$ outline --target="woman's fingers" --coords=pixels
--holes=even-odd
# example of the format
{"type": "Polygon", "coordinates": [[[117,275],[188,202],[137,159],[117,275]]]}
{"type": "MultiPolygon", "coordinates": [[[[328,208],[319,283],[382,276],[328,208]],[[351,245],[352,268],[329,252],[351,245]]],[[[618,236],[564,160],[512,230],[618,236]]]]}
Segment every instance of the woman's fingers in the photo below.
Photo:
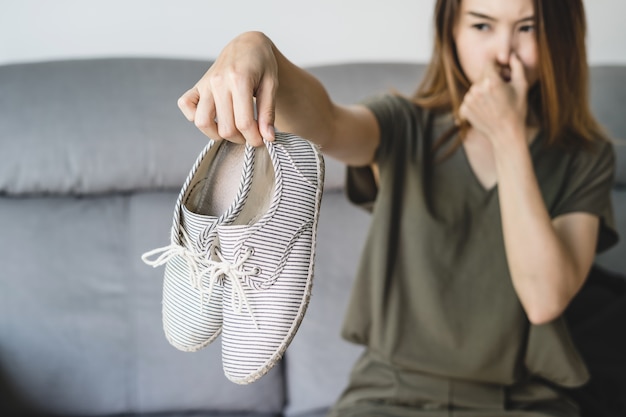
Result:
{"type": "Polygon", "coordinates": [[[179,98],[177,103],[179,108],[183,114],[190,122],[194,122],[197,107],[200,95],[196,87],[195,86],[186,92],[179,98]]]}
{"type": "Polygon", "coordinates": [[[511,77],[512,83],[517,93],[521,97],[525,97],[528,88],[528,84],[525,73],[524,67],[521,61],[515,53],[511,53],[510,61],[511,73],[511,77]]]}
{"type": "Polygon", "coordinates": [[[234,125],[238,133],[245,141],[254,146],[259,146],[263,144],[262,136],[259,130],[259,127],[255,119],[254,110],[253,87],[249,81],[239,80],[233,85],[232,100],[234,120],[234,125]]]}
{"type": "Polygon", "coordinates": [[[495,62],[488,62],[483,66],[482,83],[487,86],[491,85],[492,86],[496,86],[504,81],[502,77],[503,75],[499,65],[495,62]]]}
{"type": "Polygon", "coordinates": [[[271,141],[275,140],[275,132],[274,128],[275,116],[275,106],[276,82],[267,76],[261,82],[257,90],[256,99],[258,126],[261,136],[265,139],[271,141]]]}
{"type": "Polygon", "coordinates": [[[250,32],[241,35],[229,43],[195,87],[183,94],[178,102],[179,107],[187,119],[193,122],[205,134],[213,139],[224,139],[239,143],[247,142],[255,146],[262,145],[263,139],[274,140],[275,95],[278,75],[276,59],[269,39],[256,33],[250,32]],[[255,115],[255,99],[259,113],[255,115]]]}
{"type": "Polygon", "coordinates": [[[245,139],[236,127],[233,106],[232,96],[230,91],[226,91],[219,95],[214,95],[217,127],[218,136],[220,137],[236,143],[245,143],[245,139]]]}
{"type": "Polygon", "coordinates": [[[210,138],[216,140],[222,139],[220,135],[219,136],[216,120],[216,110],[213,96],[207,91],[203,92],[200,96],[196,111],[196,115],[194,119],[195,126],[204,134],[210,138]]]}
{"type": "Polygon", "coordinates": [[[471,123],[473,114],[472,110],[475,105],[476,98],[475,93],[471,88],[466,94],[462,103],[459,109],[460,122],[466,122],[471,123]]]}

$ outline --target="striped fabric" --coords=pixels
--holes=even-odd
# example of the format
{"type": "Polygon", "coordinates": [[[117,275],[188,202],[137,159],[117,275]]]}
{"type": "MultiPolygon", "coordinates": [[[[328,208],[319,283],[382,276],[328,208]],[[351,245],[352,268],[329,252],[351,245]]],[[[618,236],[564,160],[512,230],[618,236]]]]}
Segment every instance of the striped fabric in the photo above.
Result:
{"type": "Polygon", "coordinates": [[[176,348],[185,351],[196,351],[208,345],[220,334],[222,327],[222,285],[216,281],[214,271],[215,260],[211,258],[211,248],[216,245],[217,232],[216,225],[231,223],[240,212],[251,185],[251,176],[245,173],[251,172],[254,152],[252,147],[245,146],[240,184],[237,194],[231,205],[220,215],[196,214],[197,207],[193,207],[190,202],[191,190],[207,181],[219,181],[219,178],[209,177],[210,168],[215,168],[214,164],[224,161],[223,154],[231,152],[235,145],[211,141],[199,155],[182,188],[175,206],[170,245],[147,252],[141,257],[144,262],[154,267],[166,264],[163,288],[162,314],[164,331],[168,341],[176,348]]]}
{"type": "Polygon", "coordinates": [[[266,146],[255,149],[256,167],[253,172],[252,189],[240,216],[231,223],[218,225],[219,249],[213,251],[217,261],[214,272],[223,284],[223,311],[222,356],[225,375],[233,382],[241,384],[251,383],[269,371],[282,356],[297,331],[308,304],[312,286],[316,229],[322,194],[324,170],[323,158],[316,146],[297,136],[277,132],[275,142],[266,142],[266,146]]]}

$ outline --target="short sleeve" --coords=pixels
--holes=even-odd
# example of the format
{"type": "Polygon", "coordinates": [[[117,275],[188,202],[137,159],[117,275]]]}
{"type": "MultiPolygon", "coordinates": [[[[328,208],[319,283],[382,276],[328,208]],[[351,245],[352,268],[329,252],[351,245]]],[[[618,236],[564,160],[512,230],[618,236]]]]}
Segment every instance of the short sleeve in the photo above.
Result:
{"type": "Polygon", "coordinates": [[[591,149],[578,151],[572,161],[561,198],[552,212],[553,217],[574,212],[584,212],[599,216],[600,224],[596,252],[599,253],[608,249],[619,241],[615,226],[611,198],[611,190],[614,182],[615,164],[615,154],[611,142],[598,140],[594,142],[591,149]]]}
{"type": "MultiPolygon", "coordinates": [[[[375,161],[382,170],[389,163],[393,163],[394,159],[399,147],[404,147],[407,138],[414,134],[418,115],[418,107],[408,99],[398,95],[385,94],[387,95],[376,96],[366,100],[361,103],[373,113],[379,125],[380,131],[380,143],[375,154],[375,161]]],[[[347,196],[351,202],[370,211],[377,196],[377,188],[372,169],[367,167],[347,167],[346,188],[347,196]]]]}

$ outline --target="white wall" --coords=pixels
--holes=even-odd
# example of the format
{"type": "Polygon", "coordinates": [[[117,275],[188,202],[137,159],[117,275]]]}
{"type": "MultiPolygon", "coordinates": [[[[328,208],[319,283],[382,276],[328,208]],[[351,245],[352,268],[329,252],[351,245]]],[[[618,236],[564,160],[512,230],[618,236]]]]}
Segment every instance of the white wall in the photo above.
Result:
{"type": "MultiPolygon", "coordinates": [[[[427,61],[431,50],[431,18],[434,0],[315,0],[306,2],[295,0],[97,0],[0,0],[0,64],[41,60],[111,56],[132,56],[183,57],[205,59],[213,58],[233,36],[247,30],[262,30],[270,36],[287,56],[300,65],[369,60],[427,61]]],[[[626,12],[626,0],[586,0],[589,28],[589,56],[592,63],[626,63],[626,26],[622,22],[626,12]]]]}

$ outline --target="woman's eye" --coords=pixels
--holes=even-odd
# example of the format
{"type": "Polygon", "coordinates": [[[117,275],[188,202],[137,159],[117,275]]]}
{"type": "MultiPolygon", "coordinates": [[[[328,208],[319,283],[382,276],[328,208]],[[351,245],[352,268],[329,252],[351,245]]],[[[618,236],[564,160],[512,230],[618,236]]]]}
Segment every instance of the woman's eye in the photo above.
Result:
{"type": "Polygon", "coordinates": [[[520,29],[521,32],[533,32],[534,30],[534,25],[523,25],[525,26],[521,26],[520,29]]]}
{"type": "Polygon", "coordinates": [[[472,25],[472,27],[480,31],[484,31],[488,29],[489,29],[489,25],[484,23],[478,23],[480,24],[476,24],[472,25]]]}

